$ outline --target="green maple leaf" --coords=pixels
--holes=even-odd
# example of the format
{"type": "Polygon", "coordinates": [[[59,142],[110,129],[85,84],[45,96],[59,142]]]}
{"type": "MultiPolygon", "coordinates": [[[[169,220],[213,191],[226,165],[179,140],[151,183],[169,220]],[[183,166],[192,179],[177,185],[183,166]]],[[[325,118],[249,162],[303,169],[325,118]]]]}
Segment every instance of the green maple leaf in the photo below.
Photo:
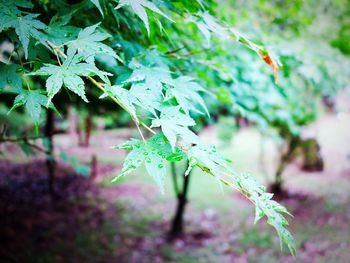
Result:
{"type": "Polygon", "coordinates": [[[19,39],[22,44],[26,60],[28,57],[28,48],[30,37],[40,40],[43,38],[43,34],[40,30],[46,29],[46,25],[40,21],[36,19],[40,14],[32,14],[30,13],[23,16],[21,11],[16,6],[27,7],[32,6],[23,1],[19,1],[19,3],[15,3],[18,1],[0,1],[0,32],[9,28],[14,28],[17,35],[19,39]]]}
{"type": "Polygon", "coordinates": [[[152,89],[148,88],[151,86],[149,86],[144,83],[136,83],[138,84],[133,84],[130,90],[131,94],[137,98],[138,100],[137,105],[146,110],[150,112],[155,116],[157,116],[156,110],[159,110],[161,106],[162,100],[162,94],[153,92],[152,89]]]}
{"type": "Polygon", "coordinates": [[[109,34],[97,31],[96,30],[100,23],[94,25],[81,30],[78,35],[76,39],[68,42],[67,41],[68,51],[69,54],[74,54],[77,52],[82,55],[86,58],[87,62],[92,63],[94,62],[94,56],[98,54],[103,54],[111,56],[121,61],[120,57],[118,56],[112,48],[100,42],[112,36],[109,34]]]}
{"type": "Polygon", "coordinates": [[[166,67],[149,67],[136,63],[131,63],[130,67],[134,70],[133,71],[129,78],[122,83],[145,83],[152,91],[156,93],[160,93],[162,91],[164,82],[165,83],[172,83],[172,80],[169,69],[166,67]]]}
{"type": "Polygon", "coordinates": [[[157,115],[155,110],[160,110],[161,105],[163,101],[162,91],[164,87],[164,84],[173,82],[168,69],[164,68],[156,67],[148,67],[138,64],[134,67],[133,71],[128,79],[122,83],[132,83],[130,91],[138,100],[138,105],[146,110],[150,112],[155,116],[157,115]]]}
{"type": "Polygon", "coordinates": [[[181,111],[181,106],[162,106],[161,114],[159,118],[153,120],[151,127],[161,127],[162,131],[164,135],[169,141],[171,145],[173,150],[175,150],[176,143],[179,136],[184,142],[191,144],[199,142],[199,137],[191,131],[188,127],[195,125],[195,121],[190,117],[181,111]]]}
{"type": "Polygon", "coordinates": [[[42,32],[38,31],[46,28],[45,24],[38,20],[34,19],[35,18],[39,16],[39,14],[29,14],[23,17],[17,18],[18,22],[17,26],[15,28],[16,33],[18,36],[23,46],[25,57],[26,59],[28,56],[28,49],[29,41],[30,37],[32,37],[39,40],[42,38],[42,32]]]}
{"type": "Polygon", "coordinates": [[[14,88],[16,92],[20,92],[22,88],[22,84],[21,77],[18,75],[17,70],[20,66],[13,64],[5,64],[1,63],[0,66],[0,91],[1,91],[7,86],[13,87],[14,88]]]}
{"type": "Polygon", "coordinates": [[[176,148],[176,151],[173,153],[170,145],[162,133],[160,133],[155,135],[151,138],[144,142],[139,140],[133,139],[115,148],[119,149],[132,150],[125,159],[121,173],[113,180],[115,181],[120,177],[129,174],[135,170],[144,163],[147,171],[150,176],[152,176],[158,185],[162,193],[164,192],[164,181],[166,174],[165,160],[181,160],[184,156],[183,152],[180,149],[176,148]]]}
{"type": "Polygon", "coordinates": [[[209,172],[219,177],[221,171],[231,171],[232,169],[230,165],[231,161],[225,158],[219,154],[214,146],[209,147],[202,145],[198,145],[191,148],[188,153],[189,162],[189,166],[185,174],[188,175],[192,168],[198,165],[207,172],[209,172]]]}
{"type": "Polygon", "coordinates": [[[171,21],[174,22],[171,18],[166,15],[153,3],[147,0],[120,0],[117,7],[114,8],[117,9],[121,8],[125,6],[130,6],[133,11],[143,22],[147,30],[148,34],[150,34],[150,31],[148,17],[145,8],[147,8],[151,10],[156,13],[157,13],[171,21]]]}
{"type": "Polygon", "coordinates": [[[268,218],[267,223],[274,227],[277,232],[280,239],[281,247],[282,249],[283,243],[287,245],[292,255],[294,256],[296,252],[295,244],[295,240],[291,234],[285,227],[288,226],[288,222],[285,218],[281,213],[285,213],[290,215],[286,208],[281,205],[275,201],[270,199],[273,197],[273,194],[263,192],[259,195],[252,195],[252,199],[254,200],[256,206],[256,210],[255,223],[260,219],[265,216],[268,218]]]}
{"type": "Polygon", "coordinates": [[[16,7],[22,7],[27,8],[32,7],[32,4],[26,1],[0,0],[0,32],[9,28],[14,28],[17,24],[17,16],[21,16],[21,11],[16,7]]]}
{"type": "Polygon", "coordinates": [[[44,44],[46,45],[46,40],[48,40],[58,46],[62,45],[62,44],[75,39],[77,37],[79,30],[79,28],[73,26],[69,26],[67,25],[70,20],[71,20],[72,14],[72,13],[63,16],[59,15],[55,15],[51,20],[48,26],[45,30],[45,34],[43,38],[45,38],[44,44]]]}
{"type": "Polygon", "coordinates": [[[39,90],[22,90],[20,94],[16,96],[14,103],[8,114],[12,111],[18,107],[23,106],[24,106],[27,113],[28,113],[35,124],[38,125],[38,124],[40,120],[41,108],[43,107],[47,107],[52,109],[56,111],[56,110],[53,104],[48,102],[48,98],[43,93],[43,91],[39,90]]]}
{"type": "Polygon", "coordinates": [[[191,78],[186,76],[182,76],[173,80],[173,84],[167,88],[166,95],[166,100],[174,97],[183,110],[188,114],[190,110],[202,114],[204,113],[198,109],[195,105],[199,105],[201,108],[209,116],[208,110],[202,97],[197,92],[206,92],[202,87],[191,78]]]}
{"type": "Polygon", "coordinates": [[[37,71],[27,75],[32,75],[49,76],[46,82],[46,86],[50,103],[54,95],[58,93],[63,86],[64,86],[81,97],[85,102],[89,102],[88,101],[85,94],[85,87],[84,82],[81,76],[93,76],[97,75],[105,82],[109,83],[107,76],[110,73],[103,72],[101,71],[93,65],[84,62],[80,62],[81,57],[77,56],[69,56],[64,62],[61,66],[54,65],[50,64],[46,64],[41,68],[37,71]]]}
{"type": "Polygon", "coordinates": [[[138,99],[128,90],[124,88],[122,88],[122,86],[115,85],[113,86],[105,86],[105,93],[99,98],[103,98],[107,96],[112,96],[116,98],[123,107],[132,117],[136,123],[138,123],[138,119],[136,114],[136,110],[134,105],[139,103],[138,99]]]}

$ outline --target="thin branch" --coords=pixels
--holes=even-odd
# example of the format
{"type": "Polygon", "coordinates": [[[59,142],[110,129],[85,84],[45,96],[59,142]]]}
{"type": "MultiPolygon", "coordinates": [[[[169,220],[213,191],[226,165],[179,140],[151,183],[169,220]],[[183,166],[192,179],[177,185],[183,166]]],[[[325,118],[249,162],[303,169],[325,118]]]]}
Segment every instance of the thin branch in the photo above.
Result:
{"type": "Polygon", "coordinates": [[[45,153],[47,153],[47,150],[41,147],[40,146],[33,143],[29,142],[29,140],[34,140],[43,138],[45,137],[33,137],[29,138],[0,138],[0,144],[3,143],[16,143],[21,142],[38,151],[45,153]]]}
{"type": "Polygon", "coordinates": [[[141,120],[140,122],[141,126],[142,126],[147,130],[153,134],[155,134],[157,133],[153,130],[143,122],[141,120]]]}
{"type": "Polygon", "coordinates": [[[47,154],[48,152],[47,150],[35,144],[33,144],[27,141],[23,142],[32,148],[36,149],[36,150],[44,153],[47,154]]]}
{"type": "Polygon", "coordinates": [[[54,52],[58,62],[61,67],[62,65],[62,64],[58,54],[59,52],[66,60],[67,56],[59,49],[59,47],[55,45],[51,42],[47,40],[47,42],[52,48],[54,52]]]}
{"type": "Polygon", "coordinates": [[[140,128],[139,125],[136,125],[137,128],[143,141],[145,142],[146,141],[140,128]]]}
{"type": "Polygon", "coordinates": [[[166,55],[178,58],[183,58],[195,55],[196,54],[198,54],[209,50],[211,48],[205,48],[198,50],[194,50],[184,54],[179,54],[176,52],[182,49],[171,51],[172,52],[167,52],[165,53],[166,55]]]}
{"type": "Polygon", "coordinates": [[[185,48],[185,46],[172,50],[165,52],[166,55],[169,55],[174,54],[185,48]]]}
{"type": "MultiPolygon", "coordinates": [[[[46,136],[41,136],[27,137],[25,136],[23,137],[12,138],[8,137],[9,138],[4,137],[0,138],[0,143],[13,142],[13,143],[18,142],[23,142],[31,140],[36,140],[46,138],[46,136]]],[[[58,134],[58,132],[54,132],[54,133],[51,134],[53,135],[58,134]]]]}
{"type": "Polygon", "coordinates": [[[59,56],[56,50],[57,49],[54,49],[57,60],[60,66],[62,66],[62,64],[60,60],[59,56]]]}

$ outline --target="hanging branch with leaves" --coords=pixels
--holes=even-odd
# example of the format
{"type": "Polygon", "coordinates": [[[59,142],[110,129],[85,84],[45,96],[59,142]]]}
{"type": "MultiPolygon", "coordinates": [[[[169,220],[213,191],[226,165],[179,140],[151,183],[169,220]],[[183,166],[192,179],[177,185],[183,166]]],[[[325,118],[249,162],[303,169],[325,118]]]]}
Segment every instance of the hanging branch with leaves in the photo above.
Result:
{"type": "MultiPolygon", "coordinates": [[[[265,47],[255,44],[232,27],[220,22],[207,11],[203,11],[204,6],[201,1],[193,2],[188,9],[181,4],[173,4],[166,2],[159,6],[148,0],[130,0],[110,1],[90,0],[78,5],[67,5],[59,6],[50,2],[46,4],[40,2],[0,0],[0,32],[6,36],[13,45],[16,54],[0,65],[1,72],[5,72],[0,89],[10,90],[17,94],[11,111],[23,105],[35,125],[39,125],[42,108],[50,108],[57,111],[54,105],[56,96],[63,89],[78,95],[85,103],[89,102],[87,87],[101,90],[100,99],[109,98],[129,114],[139,131],[141,140],[133,139],[115,148],[131,151],[125,159],[121,173],[116,179],[132,172],[143,164],[162,192],[164,191],[164,179],[167,174],[167,163],[174,163],[188,158],[189,164],[188,172],[195,167],[216,178],[219,183],[237,189],[256,206],[256,221],[266,216],[268,223],[276,229],[282,244],[286,244],[293,256],[295,252],[295,242],[286,227],[288,223],[281,213],[289,214],[284,207],[271,199],[272,195],[265,192],[265,188],[256,182],[251,175],[243,174],[235,174],[229,161],[218,153],[214,146],[205,145],[191,129],[197,125],[192,115],[196,113],[209,119],[209,111],[203,98],[208,92],[198,77],[178,70],[176,56],[169,56],[168,50],[178,50],[171,41],[172,30],[176,31],[178,21],[188,24],[195,35],[205,37],[198,37],[198,44],[202,45],[214,38],[218,40],[237,42],[253,50],[272,68],[276,81],[279,62],[265,47]],[[52,14],[57,11],[57,15],[48,21],[42,5],[52,14]],[[156,19],[148,19],[156,15],[159,19],[159,32],[153,30],[156,19]],[[149,47],[155,43],[161,47],[151,55],[149,47]],[[113,74],[103,61],[113,61],[114,68],[113,74]],[[101,14],[100,22],[96,20],[95,6],[101,14]],[[144,129],[152,134],[152,138],[146,138],[143,133],[144,129]],[[144,29],[138,25],[141,20],[146,30],[146,35],[142,34],[144,29]],[[45,87],[40,86],[41,80],[45,80],[45,87]],[[120,74],[115,73],[121,68],[120,74]],[[198,10],[192,13],[188,10],[198,10]]],[[[182,60],[190,56],[182,56],[182,60]]],[[[190,57],[187,63],[192,63],[190,57]]]]}

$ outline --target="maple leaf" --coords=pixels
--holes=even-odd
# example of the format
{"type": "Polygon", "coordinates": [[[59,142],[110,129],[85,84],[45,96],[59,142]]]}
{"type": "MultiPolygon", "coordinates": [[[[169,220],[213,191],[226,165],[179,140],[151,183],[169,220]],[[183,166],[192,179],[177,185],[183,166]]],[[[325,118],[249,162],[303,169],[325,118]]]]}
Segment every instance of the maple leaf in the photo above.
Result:
{"type": "Polygon", "coordinates": [[[160,110],[161,105],[163,101],[163,97],[162,92],[164,83],[171,83],[172,79],[168,69],[164,68],[156,67],[148,67],[141,65],[137,65],[128,79],[123,82],[125,84],[132,83],[130,91],[138,100],[137,104],[142,108],[150,112],[155,116],[157,115],[155,110],[160,110]]]}
{"type": "Polygon", "coordinates": [[[175,150],[177,139],[179,137],[185,142],[190,144],[199,142],[199,137],[187,127],[195,125],[195,121],[190,117],[181,111],[181,106],[163,106],[161,110],[161,114],[159,118],[153,120],[151,127],[161,127],[165,137],[169,140],[173,150],[175,150]]]}
{"type": "Polygon", "coordinates": [[[104,98],[107,96],[114,96],[123,107],[132,117],[136,123],[137,125],[138,123],[138,119],[136,114],[136,110],[134,105],[139,103],[138,99],[128,90],[117,85],[112,85],[114,86],[105,86],[105,93],[100,96],[100,98],[104,98]]]}
{"type": "Polygon", "coordinates": [[[142,141],[133,139],[121,145],[114,147],[118,149],[131,150],[125,159],[121,173],[113,180],[115,181],[120,177],[128,174],[135,170],[144,163],[147,171],[150,176],[152,176],[158,185],[162,193],[164,192],[164,181],[166,174],[165,160],[181,160],[184,156],[183,152],[179,148],[173,153],[170,145],[162,133],[158,133],[146,141],[142,141]]]}
{"type": "Polygon", "coordinates": [[[56,109],[53,104],[48,102],[48,100],[47,96],[45,96],[41,90],[22,90],[20,94],[16,96],[14,103],[14,104],[8,113],[8,114],[18,107],[23,106],[25,106],[25,109],[27,113],[28,113],[35,124],[38,125],[38,124],[40,120],[41,108],[43,107],[47,107],[52,109],[56,111],[56,109]]]}
{"type": "Polygon", "coordinates": [[[55,15],[51,20],[48,26],[45,30],[45,35],[43,36],[44,40],[42,43],[46,46],[49,47],[47,44],[47,40],[53,43],[57,46],[59,46],[65,43],[75,39],[77,37],[79,30],[79,28],[74,26],[69,26],[67,25],[70,20],[71,20],[72,14],[72,13],[63,16],[59,15],[55,15]]]}
{"type": "Polygon", "coordinates": [[[109,34],[97,31],[96,30],[100,23],[99,23],[92,26],[82,29],[79,33],[76,39],[67,42],[68,50],[67,54],[74,54],[76,53],[84,55],[87,62],[92,63],[94,62],[94,56],[98,54],[103,54],[111,56],[121,61],[120,57],[116,53],[112,48],[100,42],[112,36],[109,34]]]}
{"type": "Polygon", "coordinates": [[[18,67],[20,66],[13,64],[6,64],[0,63],[0,91],[1,91],[7,86],[14,88],[16,92],[20,92],[22,88],[22,82],[20,77],[17,72],[18,67]]]}
{"type": "Polygon", "coordinates": [[[30,13],[23,16],[22,14],[23,12],[18,9],[17,6],[26,7],[31,7],[31,4],[26,2],[20,1],[16,3],[18,1],[6,1],[2,0],[0,3],[0,32],[9,28],[14,28],[15,31],[19,39],[22,44],[26,60],[28,57],[28,48],[29,42],[31,37],[40,41],[43,37],[43,34],[40,30],[46,29],[46,25],[40,21],[36,19],[39,15],[30,13]]]}
{"type": "Polygon", "coordinates": [[[147,30],[148,34],[150,34],[150,31],[148,17],[145,8],[147,8],[151,10],[156,13],[157,13],[171,21],[174,22],[171,18],[166,15],[153,3],[147,0],[120,0],[116,8],[115,6],[115,10],[121,8],[125,6],[130,6],[133,11],[143,22],[147,30]]]}
{"type": "Polygon", "coordinates": [[[206,92],[206,90],[202,88],[199,84],[194,81],[194,79],[186,76],[182,76],[173,80],[171,86],[167,88],[166,93],[166,100],[170,100],[173,96],[187,115],[191,109],[193,111],[202,114],[204,113],[198,109],[195,105],[199,105],[201,108],[209,116],[208,110],[202,97],[197,92],[206,92]]]}
{"type": "Polygon", "coordinates": [[[93,65],[84,62],[80,62],[81,57],[77,56],[69,56],[64,62],[61,66],[50,64],[46,64],[41,68],[37,71],[27,75],[32,75],[49,76],[46,82],[46,86],[50,102],[55,95],[59,92],[63,85],[70,90],[78,95],[86,102],[88,102],[85,93],[84,82],[81,76],[93,76],[97,75],[106,82],[109,82],[106,76],[111,74],[101,71],[93,65]]]}

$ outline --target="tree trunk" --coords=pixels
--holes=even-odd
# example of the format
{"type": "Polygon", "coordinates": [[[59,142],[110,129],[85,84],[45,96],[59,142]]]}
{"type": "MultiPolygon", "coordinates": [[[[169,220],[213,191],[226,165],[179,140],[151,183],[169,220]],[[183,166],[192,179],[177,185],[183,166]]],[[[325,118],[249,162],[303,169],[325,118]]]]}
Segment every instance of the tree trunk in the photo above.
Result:
{"type": "Polygon", "coordinates": [[[303,157],[303,163],[302,170],[312,172],[317,171],[323,171],[324,167],[324,161],[320,152],[320,146],[316,139],[314,138],[310,138],[302,141],[301,144],[302,151],[303,157]]]}
{"type": "Polygon", "coordinates": [[[283,181],[282,178],[282,174],[285,168],[286,163],[285,162],[283,156],[282,156],[275,174],[275,180],[273,184],[271,186],[271,192],[272,192],[277,195],[282,193],[283,192],[282,185],[283,181]]]}
{"type": "Polygon", "coordinates": [[[169,234],[169,239],[172,240],[183,235],[184,229],[183,221],[185,210],[186,205],[187,201],[186,196],[185,196],[181,194],[181,195],[178,196],[177,201],[177,205],[176,212],[172,220],[172,223],[171,228],[169,234]]]}
{"type": "Polygon", "coordinates": [[[92,120],[91,115],[88,111],[86,118],[85,119],[85,134],[84,147],[89,147],[91,131],[92,129],[92,120]]]}
{"type": "Polygon", "coordinates": [[[77,127],[78,141],[78,145],[79,147],[83,147],[84,145],[84,138],[80,122],[78,119],[77,127]]]}
{"type": "Polygon", "coordinates": [[[54,125],[54,114],[53,110],[49,109],[48,108],[46,119],[46,121],[44,133],[46,141],[46,146],[47,150],[46,157],[46,162],[48,174],[48,183],[49,193],[51,197],[51,198],[55,197],[56,192],[54,187],[55,181],[55,173],[54,175],[55,170],[54,149],[53,141],[54,125]]]}
{"type": "MultiPolygon", "coordinates": [[[[173,173],[171,174],[173,175],[175,191],[177,195],[177,206],[175,214],[172,220],[172,222],[170,230],[168,234],[168,238],[170,242],[171,241],[178,237],[182,236],[184,232],[184,217],[186,205],[188,200],[187,198],[188,194],[189,184],[191,176],[191,173],[186,176],[184,176],[183,186],[182,187],[181,192],[176,192],[177,183],[176,172],[174,168],[173,170],[172,168],[173,173]]],[[[174,164],[172,164],[173,166],[175,168],[174,164]]]]}
{"type": "Polygon", "coordinates": [[[284,171],[287,164],[293,159],[293,155],[297,146],[298,146],[299,140],[300,142],[299,137],[291,137],[288,144],[287,151],[281,155],[281,158],[277,169],[275,175],[275,181],[271,186],[271,190],[274,194],[278,195],[283,193],[283,180],[282,176],[283,172],[284,171]]]}
{"type": "Polygon", "coordinates": [[[79,144],[78,137],[79,139],[78,126],[79,126],[77,113],[76,112],[73,107],[70,106],[68,109],[68,119],[69,125],[68,130],[69,136],[71,140],[78,141],[78,145],[79,144]]]}
{"type": "Polygon", "coordinates": [[[94,181],[96,178],[98,174],[98,163],[96,155],[94,154],[91,159],[90,168],[90,175],[89,177],[91,181],[94,181]]]}

